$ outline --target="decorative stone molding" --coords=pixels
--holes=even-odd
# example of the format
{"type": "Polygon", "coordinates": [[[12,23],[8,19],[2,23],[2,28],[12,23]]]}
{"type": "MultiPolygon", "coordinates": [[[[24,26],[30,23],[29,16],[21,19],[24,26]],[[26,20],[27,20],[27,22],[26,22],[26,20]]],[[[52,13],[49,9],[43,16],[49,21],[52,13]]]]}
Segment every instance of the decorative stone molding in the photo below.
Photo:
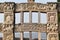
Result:
{"type": "Polygon", "coordinates": [[[25,24],[21,25],[16,24],[15,26],[15,30],[16,32],[23,31],[37,31],[38,33],[38,31],[42,32],[46,32],[46,28],[47,26],[43,24],[44,25],[36,24],[27,24],[29,25],[25,24]]]}
{"type": "Polygon", "coordinates": [[[14,10],[14,3],[4,3],[4,11],[6,12],[9,11],[7,12],[12,11],[14,10]]]}

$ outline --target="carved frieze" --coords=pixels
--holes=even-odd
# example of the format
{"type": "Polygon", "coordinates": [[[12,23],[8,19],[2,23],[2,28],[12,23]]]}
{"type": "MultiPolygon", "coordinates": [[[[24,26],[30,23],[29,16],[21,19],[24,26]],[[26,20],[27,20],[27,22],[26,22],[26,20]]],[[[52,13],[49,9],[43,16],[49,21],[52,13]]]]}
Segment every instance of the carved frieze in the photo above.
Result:
{"type": "Polygon", "coordinates": [[[29,10],[34,11],[40,11],[38,10],[43,11],[47,12],[45,11],[47,11],[46,7],[47,9],[47,5],[39,3],[34,3],[36,4],[32,3],[33,4],[27,3],[29,4],[25,3],[20,3],[22,4],[16,4],[16,11],[31,11],[29,10]],[[20,8],[20,9],[19,10],[19,8],[20,8]]]}
{"type": "Polygon", "coordinates": [[[29,10],[34,11],[41,11],[42,12],[53,11],[57,10],[56,6],[57,6],[56,2],[55,4],[51,3],[50,4],[46,3],[48,4],[35,3],[18,3],[14,4],[13,2],[11,3],[6,3],[8,2],[4,3],[1,3],[0,5],[0,9],[1,11],[0,12],[6,11],[10,11],[15,9],[14,8],[16,9],[15,12],[24,11],[31,11],[29,10]]]}
{"type": "Polygon", "coordinates": [[[47,26],[46,25],[34,24],[28,24],[18,25],[19,24],[15,25],[15,30],[16,32],[19,31],[17,32],[22,31],[37,31],[46,32],[46,28],[47,26]]]}

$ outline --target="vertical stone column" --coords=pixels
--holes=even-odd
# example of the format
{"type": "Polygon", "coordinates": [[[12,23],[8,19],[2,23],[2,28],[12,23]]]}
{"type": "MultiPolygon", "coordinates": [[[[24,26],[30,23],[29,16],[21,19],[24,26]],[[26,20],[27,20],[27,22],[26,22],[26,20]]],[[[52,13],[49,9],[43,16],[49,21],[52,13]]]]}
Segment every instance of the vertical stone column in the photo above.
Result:
{"type": "MultiPolygon", "coordinates": [[[[29,23],[32,24],[32,12],[30,10],[29,15],[29,23]]],[[[29,32],[30,36],[29,40],[32,40],[32,32],[31,31],[29,32]]]]}
{"type": "Polygon", "coordinates": [[[21,21],[20,21],[22,25],[24,22],[24,14],[21,10],[21,14],[20,17],[21,21]]]}
{"type": "Polygon", "coordinates": [[[32,12],[30,10],[29,15],[29,23],[32,23],[32,12]]]}
{"type": "Polygon", "coordinates": [[[20,32],[20,40],[23,40],[23,36],[24,36],[23,32],[20,32]]]}
{"type": "Polygon", "coordinates": [[[57,14],[58,14],[56,7],[57,4],[53,3],[55,4],[51,3],[53,4],[49,3],[48,6],[47,15],[48,19],[47,28],[47,40],[59,40],[58,29],[58,18],[57,14]],[[51,7],[51,5],[52,5],[52,6],[51,7]]]}
{"type": "Polygon", "coordinates": [[[6,3],[5,1],[4,6],[4,26],[1,28],[3,28],[2,32],[3,30],[3,40],[14,40],[14,35],[13,31],[14,25],[14,3],[10,2],[12,3],[7,3],[9,2],[6,3]]]}
{"type": "Polygon", "coordinates": [[[30,36],[30,39],[28,40],[32,40],[32,32],[29,32],[30,36]]]}
{"type": "Polygon", "coordinates": [[[38,12],[38,22],[40,25],[40,12],[38,12]]]}
{"type": "Polygon", "coordinates": [[[38,32],[38,40],[41,40],[41,32],[38,32]]]}
{"type": "Polygon", "coordinates": [[[55,12],[47,12],[48,18],[47,31],[47,40],[59,40],[59,38],[58,35],[59,37],[58,32],[58,20],[56,20],[57,18],[57,11],[53,11],[55,12]]]}

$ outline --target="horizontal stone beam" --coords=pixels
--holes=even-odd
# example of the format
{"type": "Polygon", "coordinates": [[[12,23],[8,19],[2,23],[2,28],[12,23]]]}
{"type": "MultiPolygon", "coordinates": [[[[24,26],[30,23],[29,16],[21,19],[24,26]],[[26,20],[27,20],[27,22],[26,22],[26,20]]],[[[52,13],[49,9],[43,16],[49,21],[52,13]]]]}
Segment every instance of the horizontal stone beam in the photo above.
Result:
{"type": "Polygon", "coordinates": [[[15,31],[19,32],[20,31],[36,31],[34,32],[38,31],[42,32],[46,32],[47,30],[46,31],[47,25],[45,24],[24,24],[22,25],[18,24],[20,25],[16,24],[15,27],[15,31]]]}
{"type": "MultiPolygon", "coordinates": [[[[35,31],[46,32],[47,30],[46,31],[47,25],[48,24],[39,24],[35,23],[29,24],[30,23],[26,23],[24,24],[20,25],[22,24],[15,24],[15,30],[16,32],[23,31],[35,31]]],[[[3,25],[4,24],[0,23],[0,32],[2,32],[3,28],[2,30],[3,25]]],[[[60,29],[58,29],[59,31],[60,34],[60,29]]],[[[60,28],[60,27],[59,26],[59,28],[60,28]]]]}
{"type": "Polygon", "coordinates": [[[16,4],[16,11],[14,12],[25,11],[39,11],[44,12],[42,11],[47,12],[47,7],[48,5],[47,4],[35,3],[30,4],[32,3],[19,3],[21,4],[16,4]]]}
{"type": "MultiPolygon", "coordinates": [[[[57,4],[51,3],[53,4],[49,3],[45,4],[37,3],[12,3],[16,5],[13,7],[15,8],[15,12],[26,11],[38,11],[43,12],[52,11],[56,11],[57,10],[56,7],[57,4]],[[51,7],[51,5],[52,5],[52,6],[51,7]]],[[[4,12],[4,5],[5,7],[4,3],[0,3],[0,12],[4,12]]],[[[11,2],[5,2],[10,4],[11,4],[11,2]]]]}

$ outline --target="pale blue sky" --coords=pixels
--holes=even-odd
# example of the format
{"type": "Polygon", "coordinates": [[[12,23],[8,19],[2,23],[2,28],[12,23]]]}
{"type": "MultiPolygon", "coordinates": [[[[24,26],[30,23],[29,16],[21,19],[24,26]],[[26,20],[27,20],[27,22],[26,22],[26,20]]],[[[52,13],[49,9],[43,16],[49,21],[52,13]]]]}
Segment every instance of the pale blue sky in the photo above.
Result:
{"type": "MultiPolygon", "coordinates": [[[[28,1],[26,0],[21,1],[23,0],[0,0],[0,2],[13,2],[20,3],[24,2],[24,3],[28,1]]],[[[43,3],[52,2],[57,2],[57,0],[35,0],[35,2],[43,3]]]]}
{"type": "MultiPolygon", "coordinates": [[[[23,2],[23,3],[26,3],[27,2],[27,0],[0,0],[0,4],[1,2],[15,2],[15,3],[22,3],[23,2]]],[[[37,0],[35,1],[37,3],[57,2],[57,0],[37,0]]],[[[3,14],[0,14],[0,22],[3,22],[3,20],[4,18],[3,18],[4,16],[2,16],[3,14]]],[[[43,18],[43,19],[40,19],[46,22],[45,20],[43,20],[46,17],[44,15],[40,15],[43,16],[42,18],[43,18]]],[[[20,37],[19,33],[16,34],[16,37],[20,37]],[[19,36],[18,35],[19,35],[19,36]]],[[[0,33],[0,37],[2,37],[3,35],[0,33]]],[[[42,37],[44,37],[45,38],[46,35],[45,36],[42,34],[42,37]]],[[[18,13],[16,17],[19,17],[20,18],[20,16],[18,16],[18,13]]],[[[36,16],[35,17],[37,19],[36,16]]],[[[18,18],[16,18],[17,20],[18,18]]],[[[25,14],[28,15],[28,14],[25,14]]],[[[29,18],[27,17],[27,18],[29,18]]],[[[19,22],[19,20],[18,21],[19,22]]],[[[37,15],[37,14],[36,14],[37,15]]],[[[34,17],[33,18],[34,18],[34,17]]],[[[34,20],[34,19],[33,19],[34,20]]],[[[36,21],[36,20],[35,20],[36,21]]],[[[26,36],[26,35],[25,35],[26,36]]]]}

